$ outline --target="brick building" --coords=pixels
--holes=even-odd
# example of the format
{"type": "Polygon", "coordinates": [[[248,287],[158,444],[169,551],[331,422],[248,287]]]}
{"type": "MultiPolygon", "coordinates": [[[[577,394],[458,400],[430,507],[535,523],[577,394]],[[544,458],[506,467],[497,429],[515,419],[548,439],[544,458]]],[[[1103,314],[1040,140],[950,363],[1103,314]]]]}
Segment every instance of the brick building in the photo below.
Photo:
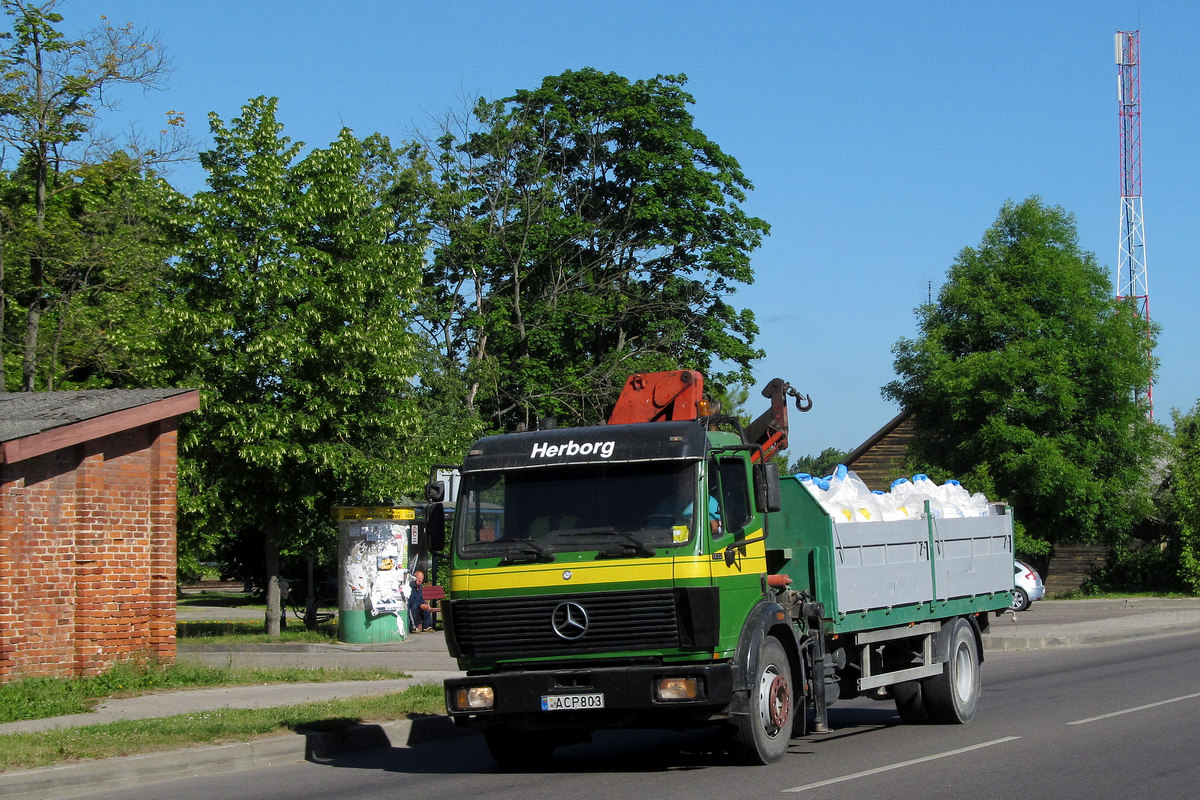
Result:
{"type": "Polygon", "coordinates": [[[93,675],[124,659],[173,663],[175,647],[177,416],[199,408],[197,391],[160,389],[25,393],[0,393],[0,683],[23,677],[93,675]]]}

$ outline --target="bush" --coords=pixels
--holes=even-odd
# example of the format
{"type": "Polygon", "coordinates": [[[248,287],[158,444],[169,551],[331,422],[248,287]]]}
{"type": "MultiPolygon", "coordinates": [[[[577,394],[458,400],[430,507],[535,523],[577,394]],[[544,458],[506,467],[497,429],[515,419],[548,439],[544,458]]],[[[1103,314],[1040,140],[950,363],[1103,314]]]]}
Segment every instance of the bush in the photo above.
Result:
{"type": "Polygon", "coordinates": [[[1110,550],[1104,567],[1093,570],[1080,589],[1086,594],[1094,594],[1114,592],[1148,592],[1163,593],[1180,592],[1187,593],[1191,590],[1179,577],[1178,555],[1170,548],[1148,547],[1137,551],[1122,549],[1110,550]]]}

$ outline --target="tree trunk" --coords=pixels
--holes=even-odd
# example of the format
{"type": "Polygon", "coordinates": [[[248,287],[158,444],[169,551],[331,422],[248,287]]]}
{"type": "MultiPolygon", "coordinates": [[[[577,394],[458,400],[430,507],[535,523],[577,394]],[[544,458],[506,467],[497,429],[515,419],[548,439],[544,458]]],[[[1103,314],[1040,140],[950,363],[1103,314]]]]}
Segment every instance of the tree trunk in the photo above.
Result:
{"type": "Polygon", "coordinates": [[[40,287],[35,287],[35,298],[31,302],[27,313],[22,370],[22,391],[31,392],[35,390],[35,383],[38,337],[38,331],[40,326],[41,308],[40,287]]]}
{"type": "Polygon", "coordinates": [[[265,535],[264,542],[264,552],[267,582],[266,587],[266,604],[265,631],[268,635],[277,637],[281,635],[282,623],[282,593],[281,578],[279,570],[279,547],[274,531],[267,530],[265,535]]]}
{"type": "MultiPolygon", "coordinates": [[[[23,367],[23,392],[34,392],[37,357],[38,334],[41,314],[45,306],[44,296],[45,264],[43,253],[44,241],[38,241],[30,259],[30,300],[27,318],[23,367]]],[[[35,214],[36,228],[40,239],[45,230],[50,149],[49,139],[41,135],[44,131],[40,131],[33,153],[35,180],[35,214]]],[[[42,65],[42,47],[35,34],[34,47],[36,66],[36,95],[37,109],[45,108],[46,88],[44,84],[45,76],[42,65]]]]}
{"type": "Polygon", "coordinates": [[[67,307],[68,309],[69,301],[62,305],[62,311],[58,316],[55,333],[50,350],[46,381],[46,391],[54,391],[56,382],[57,361],[66,321],[67,307]]]}

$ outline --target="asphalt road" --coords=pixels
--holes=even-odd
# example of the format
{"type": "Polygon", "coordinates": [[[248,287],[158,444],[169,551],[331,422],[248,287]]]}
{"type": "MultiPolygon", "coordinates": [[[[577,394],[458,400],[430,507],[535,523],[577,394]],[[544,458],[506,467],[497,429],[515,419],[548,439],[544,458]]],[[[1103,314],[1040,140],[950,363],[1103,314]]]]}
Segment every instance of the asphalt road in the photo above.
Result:
{"type": "Polygon", "coordinates": [[[1193,800],[1200,785],[1200,669],[1200,635],[1196,633],[1094,646],[989,653],[983,668],[983,694],[976,719],[966,726],[902,725],[891,704],[856,700],[831,707],[832,733],[794,739],[788,757],[769,767],[743,767],[730,762],[709,733],[607,732],[591,743],[561,748],[547,769],[523,774],[499,773],[477,736],[411,741],[410,746],[347,754],[317,763],[301,761],[231,774],[214,774],[81,797],[159,800],[357,798],[460,798],[574,800],[585,798],[727,798],[800,797],[809,800],[855,797],[906,800],[937,798],[1053,798],[1193,800]]]}

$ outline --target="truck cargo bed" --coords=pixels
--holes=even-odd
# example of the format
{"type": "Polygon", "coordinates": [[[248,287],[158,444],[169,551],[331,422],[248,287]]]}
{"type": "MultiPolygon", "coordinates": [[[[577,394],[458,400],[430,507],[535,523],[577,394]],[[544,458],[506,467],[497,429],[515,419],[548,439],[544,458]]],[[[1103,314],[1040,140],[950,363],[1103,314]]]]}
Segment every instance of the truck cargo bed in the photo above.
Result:
{"type": "Polygon", "coordinates": [[[834,632],[896,625],[1007,607],[1011,600],[1014,555],[1011,512],[1001,506],[1002,513],[984,517],[862,522],[835,522],[798,482],[784,480],[784,510],[771,516],[768,543],[768,568],[791,576],[794,589],[805,588],[825,606],[825,614],[834,632]]]}
{"type": "Polygon", "coordinates": [[[915,519],[887,522],[832,524],[836,583],[836,611],[845,614],[875,609],[990,594],[1012,589],[1013,569],[1011,515],[941,519],[915,519]]]}

